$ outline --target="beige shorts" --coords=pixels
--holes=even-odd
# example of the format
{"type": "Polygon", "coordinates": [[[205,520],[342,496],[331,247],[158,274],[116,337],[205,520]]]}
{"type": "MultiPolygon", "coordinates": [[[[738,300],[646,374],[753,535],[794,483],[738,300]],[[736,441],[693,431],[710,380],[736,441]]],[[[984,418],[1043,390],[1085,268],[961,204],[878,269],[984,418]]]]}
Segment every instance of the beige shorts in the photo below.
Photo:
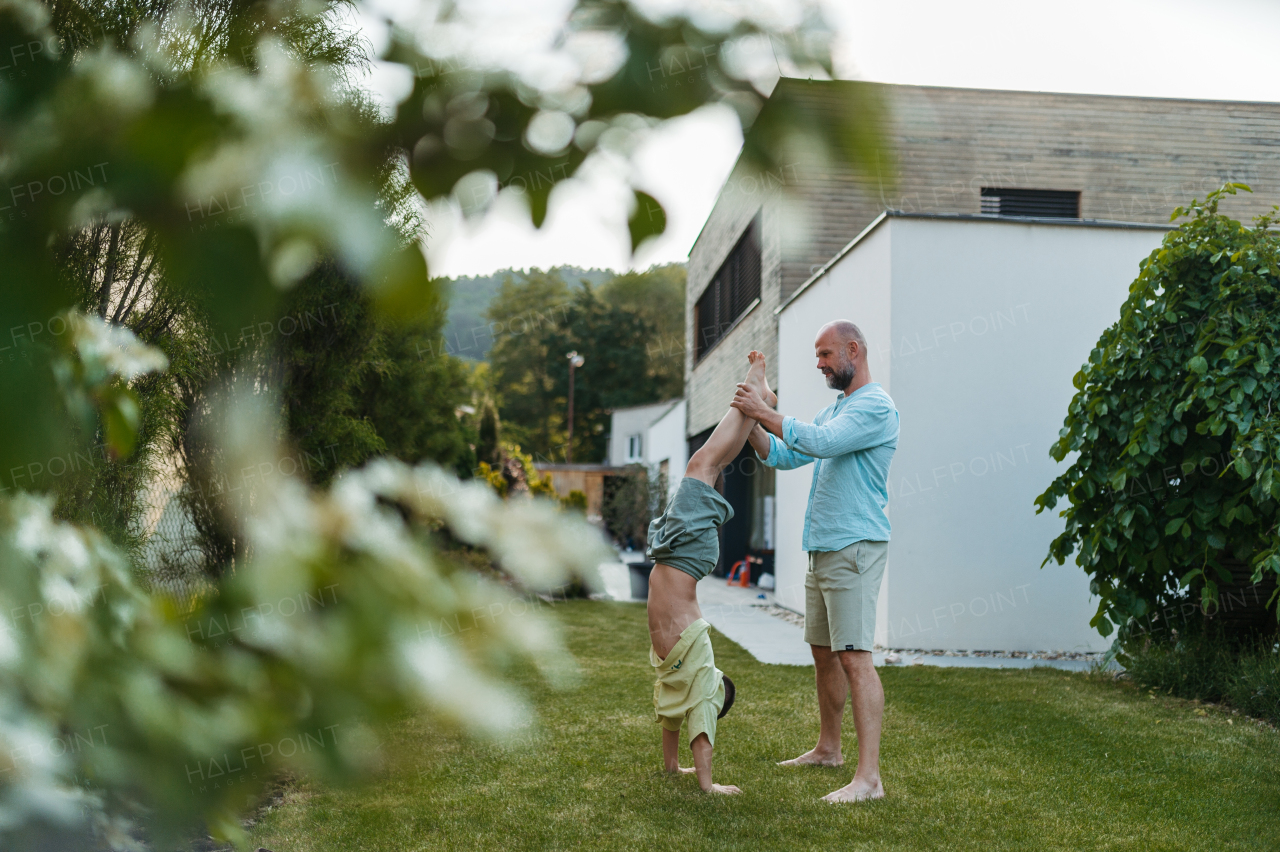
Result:
{"type": "Polygon", "coordinates": [[[809,568],[806,578],[805,640],[808,644],[829,647],[836,651],[873,650],[878,596],[887,561],[888,541],[858,541],[838,551],[809,553],[809,568]]]}

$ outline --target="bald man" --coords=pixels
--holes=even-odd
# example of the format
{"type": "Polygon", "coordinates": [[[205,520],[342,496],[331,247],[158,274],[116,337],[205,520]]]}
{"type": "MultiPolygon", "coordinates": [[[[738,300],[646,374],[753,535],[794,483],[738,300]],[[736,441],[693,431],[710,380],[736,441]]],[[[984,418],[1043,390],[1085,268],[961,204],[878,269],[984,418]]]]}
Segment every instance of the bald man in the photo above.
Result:
{"type": "Polygon", "coordinates": [[[899,435],[899,416],[892,399],[870,375],[865,337],[854,323],[839,319],[820,328],[815,343],[816,366],[840,395],[809,424],[775,411],[753,385],[739,384],[732,406],[757,422],[748,439],[763,463],[782,470],[815,464],[802,541],[810,559],[806,585],[805,639],[814,657],[820,713],[820,733],[816,747],[782,765],[842,765],[841,724],[846,697],[850,692],[858,745],[858,762],[852,782],[822,798],[831,802],[851,802],[884,797],[879,770],[879,745],[884,703],[882,686],[872,662],[877,599],[886,563],[890,528],[886,514],[888,473],[899,435]]]}

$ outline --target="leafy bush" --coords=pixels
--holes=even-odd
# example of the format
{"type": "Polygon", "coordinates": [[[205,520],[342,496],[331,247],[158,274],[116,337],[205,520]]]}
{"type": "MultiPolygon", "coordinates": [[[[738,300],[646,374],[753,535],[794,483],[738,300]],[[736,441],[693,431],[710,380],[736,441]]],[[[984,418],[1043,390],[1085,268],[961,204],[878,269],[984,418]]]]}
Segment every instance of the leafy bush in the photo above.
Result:
{"type": "Polygon", "coordinates": [[[1230,647],[1221,640],[1215,641],[1201,630],[1181,636],[1164,638],[1160,641],[1146,641],[1134,644],[1131,651],[1119,657],[1129,675],[1138,683],[1189,699],[1220,700],[1228,688],[1230,674],[1235,664],[1238,649],[1230,647]]]}
{"type": "Polygon", "coordinates": [[[476,472],[476,478],[488,483],[498,495],[504,498],[517,494],[545,497],[557,497],[551,474],[541,474],[536,468],[532,457],[515,444],[503,443],[498,452],[499,460],[495,465],[481,461],[476,472]]]}
{"type": "Polygon", "coordinates": [[[585,516],[588,508],[588,499],[586,493],[580,490],[573,489],[566,495],[560,498],[560,505],[563,510],[575,512],[585,516]]]}
{"type": "Polygon", "coordinates": [[[641,464],[631,464],[626,466],[623,472],[609,477],[605,481],[602,514],[606,530],[618,541],[627,547],[642,548],[646,542],[648,527],[652,518],[661,514],[665,507],[666,491],[666,479],[662,476],[653,476],[648,468],[641,464]]]}
{"type": "Polygon", "coordinates": [[[1173,215],[1191,217],[1165,237],[1162,246],[1144,260],[1117,322],[1103,333],[1074,382],[1077,392],[1051,455],[1059,461],[1078,453],[1071,466],[1035,501],[1042,512],[1067,499],[1065,531],[1052,542],[1048,558],[1061,564],[1078,549],[1077,561],[1092,578],[1091,591],[1102,599],[1091,623],[1105,636],[1179,599],[1189,587],[1205,602],[1217,600],[1217,584],[1231,579],[1226,567],[1232,559],[1252,564],[1255,583],[1267,572],[1280,572],[1280,431],[1280,370],[1275,369],[1280,352],[1280,237],[1261,216],[1252,229],[1216,212],[1220,198],[1248,187],[1232,183],[1173,215]]]}

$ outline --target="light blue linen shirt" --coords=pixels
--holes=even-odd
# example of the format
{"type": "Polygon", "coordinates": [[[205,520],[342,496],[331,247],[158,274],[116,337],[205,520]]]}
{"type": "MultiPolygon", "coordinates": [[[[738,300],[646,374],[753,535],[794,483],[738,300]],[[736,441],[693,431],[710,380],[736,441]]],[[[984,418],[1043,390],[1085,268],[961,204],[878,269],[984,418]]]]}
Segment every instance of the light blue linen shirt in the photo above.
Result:
{"type": "Polygon", "coordinates": [[[842,391],[834,403],[819,413],[812,424],[784,416],[782,441],[770,433],[770,452],[761,462],[777,469],[792,469],[814,462],[814,469],[804,524],[803,549],[807,551],[837,551],[857,541],[889,541],[890,525],[886,514],[888,473],[899,435],[899,415],[893,402],[879,383],[871,382],[846,397],[842,391]]]}

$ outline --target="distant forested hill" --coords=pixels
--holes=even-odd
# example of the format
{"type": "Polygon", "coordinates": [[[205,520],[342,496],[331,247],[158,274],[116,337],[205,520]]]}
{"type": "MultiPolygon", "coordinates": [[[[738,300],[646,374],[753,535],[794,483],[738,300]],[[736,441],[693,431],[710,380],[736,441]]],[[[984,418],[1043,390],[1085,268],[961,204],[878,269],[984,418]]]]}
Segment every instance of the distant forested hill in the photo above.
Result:
{"type": "MultiPolygon", "coordinates": [[[[523,270],[504,269],[487,276],[465,277],[446,279],[446,289],[449,308],[443,336],[445,351],[457,356],[475,360],[485,360],[493,341],[485,316],[485,311],[507,276],[522,278],[523,270]]],[[[573,287],[579,287],[584,279],[596,288],[618,275],[612,270],[593,269],[585,270],[570,266],[562,266],[547,271],[551,274],[556,274],[573,287]]]]}

